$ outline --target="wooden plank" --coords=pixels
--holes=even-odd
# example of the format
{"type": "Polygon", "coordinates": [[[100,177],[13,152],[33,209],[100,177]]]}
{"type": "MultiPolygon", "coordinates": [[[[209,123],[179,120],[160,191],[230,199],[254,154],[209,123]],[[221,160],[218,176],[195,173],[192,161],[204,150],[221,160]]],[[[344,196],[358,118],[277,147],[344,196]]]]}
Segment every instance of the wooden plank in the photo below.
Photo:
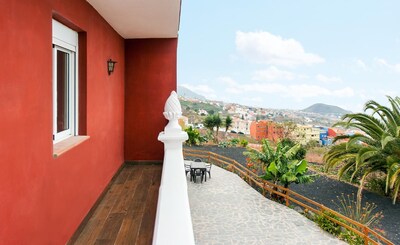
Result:
{"type": "Polygon", "coordinates": [[[99,243],[107,241],[114,243],[115,240],[119,231],[124,218],[125,218],[125,214],[123,213],[113,213],[108,216],[106,221],[99,235],[96,240],[95,244],[99,244],[96,242],[99,241],[99,243]]]}
{"type": "Polygon", "coordinates": [[[109,191],[117,178],[121,175],[123,168],[124,170],[124,165],[121,165],[120,167],[112,178],[107,186],[100,195],[93,206],[83,220],[75,232],[67,243],[68,244],[75,244],[78,238],[89,222],[89,221],[94,214],[98,207],[109,191]]]}
{"type": "Polygon", "coordinates": [[[139,181],[133,196],[126,204],[130,207],[127,211],[126,215],[122,223],[116,239],[115,244],[134,244],[138,236],[143,217],[143,211],[145,206],[147,205],[146,202],[148,191],[151,184],[152,180],[153,171],[146,166],[140,166],[140,168],[143,172],[140,177],[139,181]]]}
{"type": "Polygon", "coordinates": [[[141,169],[136,168],[131,171],[131,175],[129,177],[125,182],[121,191],[119,200],[118,201],[114,206],[111,211],[111,213],[127,213],[127,211],[130,207],[129,204],[134,197],[134,195],[142,173],[141,169]]]}
{"type": "Polygon", "coordinates": [[[123,245],[127,244],[125,245],[135,244],[139,231],[141,223],[143,217],[143,213],[130,213],[130,215],[125,217],[122,223],[116,239],[114,244],[123,245]]]}
{"type": "Polygon", "coordinates": [[[146,244],[151,244],[153,234],[156,212],[158,197],[158,192],[161,179],[162,169],[162,165],[150,165],[142,166],[137,165],[133,166],[126,166],[116,178],[93,213],[86,225],[77,239],[69,244],[146,244]]]}
{"type": "Polygon", "coordinates": [[[133,169],[124,167],[121,172],[117,177],[107,192],[90,218],[82,231],[76,240],[71,242],[70,244],[94,244],[104,225],[112,209],[117,202],[123,189],[123,184],[115,184],[115,182],[119,183],[123,183],[129,177],[130,173],[133,169]]]}
{"type": "Polygon", "coordinates": [[[147,204],[144,210],[142,221],[140,228],[138,237],[135,244],[151,244],[152,242],[155,222],[157,207],[158,196],[160,183],[161,179],[161,169],[155,169],[154,172],[151,185],[148,192],[146,203],[147,204]]]}

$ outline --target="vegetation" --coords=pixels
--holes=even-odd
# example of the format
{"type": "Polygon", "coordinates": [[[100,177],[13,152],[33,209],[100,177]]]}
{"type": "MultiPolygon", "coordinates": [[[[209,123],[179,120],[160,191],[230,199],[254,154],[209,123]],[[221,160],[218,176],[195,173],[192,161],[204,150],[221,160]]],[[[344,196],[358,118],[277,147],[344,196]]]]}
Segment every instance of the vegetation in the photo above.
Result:
{"type": "Polygon", "coordinates": [[[337,114],[341,115],[349,113],[352,113],[337,106],[328,105],[320,103],[316,103],[302,110],[302,111],[315,113],[324,114],[337,114]]]}
{"type": "Polygon", "coordinates": [[[381,218],[383,218],[382,211],[374,213],[374,208],[375,210],[377,206],[373,203],[372,204],[367,202],[363,207],[360,199],[356,199],[354,195],[347,195],[347,197],[342,194],[341,197],[338,197],[338,202],[334,202],[338,208],[340,213],[353,220],[365,225],[373,228],[379,226],[381,218]]]}
{"type": "Polygon", "coordinates": [[[232,118],[228,115],[225,120],[225,132],[229,131],[228,130],[232,125],[232,118]]]}
{"type": "Polygon", "coordinates": [[[346,229],[341,227],[341,226],[330,219],[328,217],[335,219],[343,223],[347,223],[347,222],[333,214],[329,212],[325,211],[323,214],[319,214],[314,217],[314,222],[316,222],[322,229],[335,236],[347,242],[352,245],[362,245],[364,244],[364,240],[363,238],[352,231],[346,229]]]}
{"type": "MultiPolygon", "coordinates": [[[[351,219],[367,226],[373,228],[382,233],[378,228],[380,221],[383,217],[382,212],[374,212],[374,210],[377,206],[374,204],[367,203],[362,207],[360,199],[356,199],[354,195],[348,195],[347,197],[342,194],[342,196],[338,198],[338,202],[334,202],[338,207],[340,213],[347,217],[351,219]]],[[[337,220],[350,226],[355,228],[353,225],[346,221],[329,212],[325,212],[315,216],[314,221],[324,230],[342,239],[350,244],[359,245],[365,244],[363,238],[359,235],[352,231],[342,227],[338,224],[328,218],[329,217],[337,220]]]]}
{"type": "MultiPolygon", "coordinates": [[[[341,226],[328,218],[326,216],[330,217],[334,219],[339,220],[339,218],[333,214],[329,212],[326,211],[322,214],[316,215],[314,219],[315,222],[324,230],[335,236],[339,236],[339,235],[341,231],[341,226]]],[[[341,218],[340,221],[342,221],[341,218]]]]}
{"type": "Polygon", "coordinates": [[[218,145],[219,146],[217,147],[226,148],[230,145],[229,142],[223,141],[224,142],[219,142],[218,145]]]}
{"type": "MultiPolygon", "coordinates": [[[[299,143],[299,148],[294,157],[294,159],[301,160],[305,158],[307,152],[305,148],[305,147],[300,144],[299,143]]],[[[287,146],[292,147],[296,145],[296,144],[292,139],[288,138],[285,138],[281,140],[281,143],[285,146],[287,146]]]]}
{"type": "Polygon", "coordinates": [[[248,145],[248,141],[245,139],[234,138],[229,141],[225,141],[221,142],[218,143],[218,147],[224,148],[229,147],[237,147],[239,145],[243,147],[246,147],[248,145]]]}
{"type": "Polygon", "coordinates": [[[339,179],[345,172],[350,172],[353,178],[360,173],[360,184],[358,196],[361,197],[361,193],[366,179],[371,173],[381,172],[385,174],[385,192],[387,195],[392,194],[393,199],[393,203],[395,203],[400,187],[400,97],[393,98],[388,96],[390,107],[384,106],[372,100],[367,102],[363,113],[348,114],[344,115],[343,120],[334,126],[343,126],[347,128],[356,128],[365,134],[360,134],[337,136],[333,142],[346,141],[333,146],[330,150],[324,157],[326,164],[326,170],[337,165],[341,166],[338,173],[339,179]]]}
{"type": "Polygon", "coordinates": [[[214,139],[218,144],[218,135],[219,129],[222,124],[222,121],[219,115],[220,114],[213,114],[215,115],[210,115],[205,118],[203,123],[206,128],[213,132],[214,128],[216,128],[216,131],[214,139]]]}
{"type": "Polygon", "coordinates": [[[221,110],[222,112],[222,107],[218,107],[218,106],[203,102],[194,102],[182,100],[180,100],[181,106],[187,110],[200,111],[198,110],[203,109],[208,112],[209,111],[214,111],[215,114],[218,114],[221,110]]]}
{"type": "Polygon", "coordinates": [[[291,121],[286,121],[279,124],[279,125],[282,129],[282,133],[283,139],[289,139],[293,141],[291,138],[292,136],[293,138],[293,133],[296,129],[297,128],[297,124],[295,122],[291,121]]]}
{"type": "Polygon", "coordinates": [[[230,140],[230,142],[231,146],[235,146],[239,144],[240,140],[238,138],[234,138],[230,140]]]}
{"type": "Polygon", "coordinates": [[[255,162],[261,162],[263,166],[264,174],[262,178],[272,181],[275,184],[280,184],[287,188],[290,184],[295,183],[307,183],[312,181],[312,176],[307,174],[306,175],[307,167],[307,161],[303,159],[297,159],[296,154],[299,150],[301,146],[297,144],[293,146],[286,145],[280,141],[277,145],[275,150],[269,145],[268,141],[264,139],[262,142],[262,150],[258,151],[250,148],[247,152],[243,153],[255,162]]]}
{"type": "Polygon", "coordinates": [[[241,139],[239,143],[242,147],[247,147],[247,146],[249,142],[245,139],[241,139]]]}
{"type": "Polygon", "coordinates": [[[207,141],[206,137],[200,135],[199,131],[197,129],[193,129],[192,126],[190,126],[184,130],[188,135],[188,139],[185,143],[191,146],[192,145],[198,145],[202,143],[207,141]]]}

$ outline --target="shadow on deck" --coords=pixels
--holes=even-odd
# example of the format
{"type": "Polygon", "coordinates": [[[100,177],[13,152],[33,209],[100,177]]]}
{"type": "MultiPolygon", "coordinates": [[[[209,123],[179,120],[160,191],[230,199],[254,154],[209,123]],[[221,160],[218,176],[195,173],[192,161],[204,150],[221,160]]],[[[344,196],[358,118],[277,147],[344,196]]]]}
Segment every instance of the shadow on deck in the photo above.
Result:
{"type": "Polygon", "coordinates": [[[96,206],[85,219],[67,244],[151,244],[152,242],[157,206],[158,196],[162,170],[162,165],[125,165],[110,184],[104,194],[96,204],[96,206]]]}

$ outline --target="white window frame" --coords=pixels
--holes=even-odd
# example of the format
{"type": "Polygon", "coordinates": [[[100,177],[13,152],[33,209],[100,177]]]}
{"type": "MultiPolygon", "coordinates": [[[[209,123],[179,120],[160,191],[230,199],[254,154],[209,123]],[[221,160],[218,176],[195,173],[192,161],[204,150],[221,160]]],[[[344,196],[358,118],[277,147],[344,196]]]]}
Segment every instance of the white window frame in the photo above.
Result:
{"type": "Polygon", "coordinates": [[[57,143],[67,138],[78,134],[78,107],[77,109],[78,101],[78,67],[77,63],[78,51],[78,33],[55,20],[52,20],[52,32],[53,54],[53,104],[53,143],[57,143]],[[69,105],[68,122],[69,127],[68,129],[57,133],[57,51],[61,51],[67,53],[69,57],[68,62],[69,79],[68,94],[68,107],[69,105]]]}

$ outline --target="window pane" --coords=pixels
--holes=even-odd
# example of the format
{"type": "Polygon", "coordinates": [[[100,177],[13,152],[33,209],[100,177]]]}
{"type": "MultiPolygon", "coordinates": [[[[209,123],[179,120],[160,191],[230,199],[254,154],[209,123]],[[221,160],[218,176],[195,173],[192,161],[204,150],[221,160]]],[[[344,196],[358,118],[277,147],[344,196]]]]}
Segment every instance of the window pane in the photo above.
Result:
{"type": "Polygon", "coordinates": [[[65,130],[69,129],[69,54],[59,50],[57,50],[57,108],[57,133],[61,132],[65,130]]]}

